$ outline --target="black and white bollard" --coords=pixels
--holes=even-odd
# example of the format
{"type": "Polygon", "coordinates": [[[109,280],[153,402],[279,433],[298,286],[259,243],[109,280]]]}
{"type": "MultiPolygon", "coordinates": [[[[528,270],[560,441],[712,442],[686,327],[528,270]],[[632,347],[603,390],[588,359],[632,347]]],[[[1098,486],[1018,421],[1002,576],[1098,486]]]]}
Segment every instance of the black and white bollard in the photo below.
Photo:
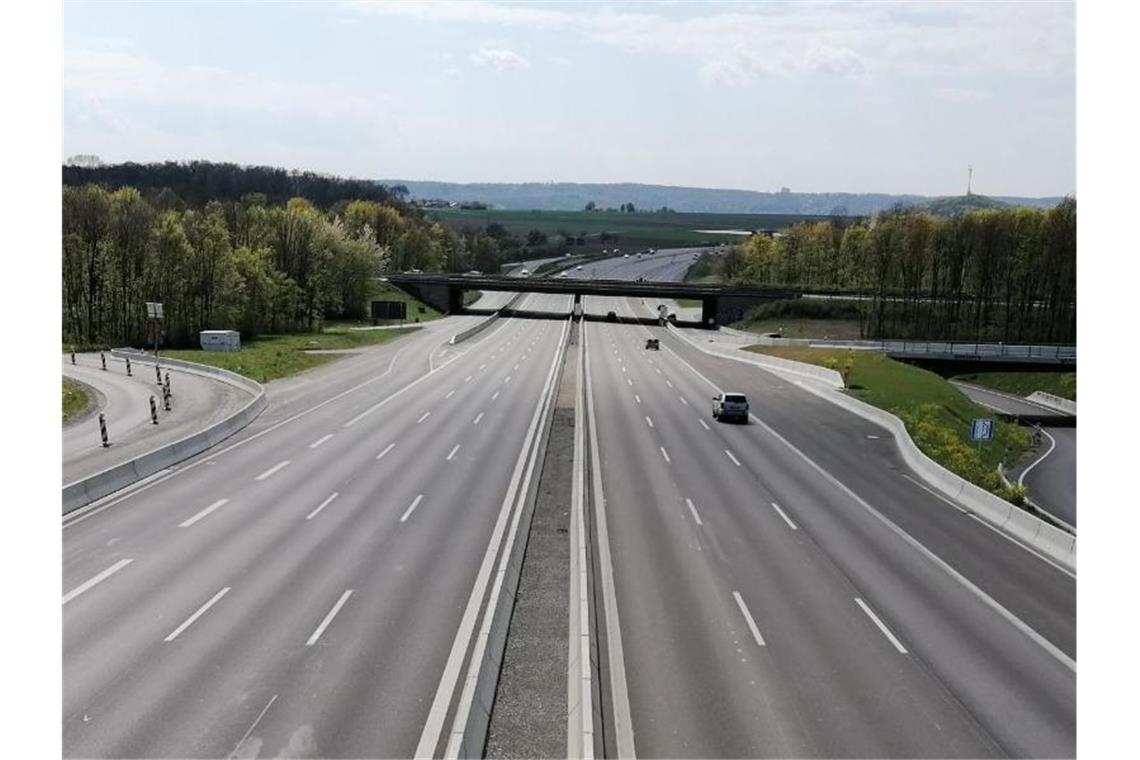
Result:
{"type": "Polygon", "coordinates": [[[74,365],[76,365],[76,360],[75,353],[73,350],[70,354],[71,362],[74,365]]]}
{"type": "Polygon", "coordinates": [[[152,395],[149,399],[151,416],[152,424],[156,425],[158,424],[157,407],[155,397],[152,395]]]}
{"type": "Polygon", "coordinates": [[[156,385],[162,385],[161,370],[157,362],[155,366],[156,378],[156,385]]]}
{"type": "Polygon", "coordinates": [[[107,367],[106,366],[106,360],[105,355],[101,351],[100,356],[101,360],[102,370],[106,371],[107,367]]]}
{"type": "Polygon", "coordinates": [[[171,401],[170,403],[171,395],[168,388],[164,386],[163,390],[164,410],[169,412],[171,409],[171,401]]]}
{"type": "Polygon", "coordinates": [[[103,413],[99,413],[98,418],[102,443],[102,447],[109,447],[110,443],[108,437],[104,415],[103,413]]]}
{"type": "Polygon", "coordinates": [[[170,377],[169,370],[165,374],[165,391],[167,395],[172,395],[170,377]]]}
{"type": "Polygon", "coordinates": [[[128,376],[132,376],[132,371],[131,362],[128,356],[125,358],[126,366],[126,372],[128,376]]]}

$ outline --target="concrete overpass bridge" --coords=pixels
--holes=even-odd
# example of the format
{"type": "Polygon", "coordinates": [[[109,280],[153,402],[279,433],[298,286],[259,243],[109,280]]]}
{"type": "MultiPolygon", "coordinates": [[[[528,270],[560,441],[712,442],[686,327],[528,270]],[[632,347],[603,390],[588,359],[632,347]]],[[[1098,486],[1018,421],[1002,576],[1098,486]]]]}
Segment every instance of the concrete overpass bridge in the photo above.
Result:
{"type": "Polygon", "coordinates": [[[649,299],[694,299],[702,302],[702,326],[710,327],[739,320],[752,306],[769,301],[795,299],[803,296],[803,291],[782,288],[748,287],[677,282],[560,278],[518,278],[510,277],[425,274],[391,274],[386,277],[388,282],[439,310],[454,313],[463,311],[463,293],[468,290],[546,293],[573,295],[575,303],[579,303],[583,295],[639,297],[649,299]]]}

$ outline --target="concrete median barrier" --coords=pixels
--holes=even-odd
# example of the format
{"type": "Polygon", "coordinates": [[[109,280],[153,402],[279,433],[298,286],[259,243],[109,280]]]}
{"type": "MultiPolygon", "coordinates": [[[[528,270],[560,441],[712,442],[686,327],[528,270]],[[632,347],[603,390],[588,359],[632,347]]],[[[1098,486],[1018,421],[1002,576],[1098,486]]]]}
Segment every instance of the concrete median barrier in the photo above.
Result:
{"type": "Polygon", "coordinates": [[[1077,414],[1077,402],[1042,391],[1035,391],[1027,397],[1028,401],[1038,404],[1075,417],[1077,414]]]}
{"type": "MultiPolygon", "coordinates": [[[[62,493],[62,514],[67,514],[177,464],[210,448],[238,432],[255,419],[265,408],[267,404],[264,388],[257,382],[223,369],[177,360],[159,358],[159,363],[165,367],[176,367],[188,372],[209,376],[243,389],[251,394],[250,401],[231,415],[202,430],[85,478],[63,486],[62,493]]],[[[130,357],[132,361],[153,364],[155,357],[123,349],[116,349],[111,353],[120,358],[130,357]]]]}
{"type": "Polygon", "coordinates": [[[778,374],[808,391],[885,428],[892,434],[903,460],[919,477],[936,491],[995,527],[1070,571],[1076,569],[1076,537],[1048,523],[950,471],[924,454],[914,442],[901,419],[891,413],[843,393],[843,383],[839,373],[812,365],[782,359],[777,362],[756,361],[757,354],[740,351],[717,351],[706,347],[675,330],[687,341],[706,353],[760,366],[778,374]],[[822,370],[834,376],[819,376],[815,370],[822,370]]]}
{"type": "Polygon", "coordinates": [[[479,323],[473,327],[456,334],[450,338],[449,344],[454,345],[462,342],[481,332],[498,320],[503,313],[513,307],[525,293],[518,293],[494,314],[479,323]]]}

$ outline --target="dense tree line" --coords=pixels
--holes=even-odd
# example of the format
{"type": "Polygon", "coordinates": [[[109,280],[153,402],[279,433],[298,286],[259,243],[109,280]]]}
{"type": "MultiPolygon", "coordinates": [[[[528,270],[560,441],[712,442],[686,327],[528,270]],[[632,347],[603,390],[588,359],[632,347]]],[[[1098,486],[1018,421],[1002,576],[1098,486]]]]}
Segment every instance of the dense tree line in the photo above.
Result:
{"type": "MultiPolygon", "coordinates": [[[[142,345],[148,341],[145,301],[164,302],[166,345],[194,345],[199,329],[239,329],[246,338],[264,332],[312,330],[327,318],[358,318],[365,315],[375,276],[384,271],[413,269],[463,271],[482,250],[470,251],[462,235],[389,204],[370,200],[341,200],[325,211],[299,196],[277,205],[259,193],[233,201],[211,200],[199,207],[155,202],[162,198],[182,200],[170,191],[148,200],[133,186],[111,190],[95,184],[64,187],[62,208],[63,336],[69,343],[142,345]]],[[[496,266],[497,246],[485,252],[489,270],[496,266]]]]}
{"type": "Polygon", "coordinates": [[[829,221],[796,224],[778,238],[756,235],[721,256],[716,268],[727,282],[798,286],[807,288],[845,291],[861,296],[862,327],[867,337],[917,337],[933,339],[1068,342],[1076,339],[1076,202],[1070,198],[1047,210],[1023,207],[972,211],[947,220],[921,212],[893,210],[851,225],[829,221]]]}
{"type": "Polygon", "coordinates": [[[235,201],[252,194],[262,194],[269,204],[282,204],[294,197],[303,197],[319,208],[326,209],[338,202],[352,200],[369,200],[379,202],[400,202],[408,194],[405,186],[387,187],[368,180],[347,179],[310,172],[288,171],[281,168],[200,161],[184,162],[168,162],[146,164],[130,163],[97,166],[87,165],[64,165],[63,182],[65,186],[99,184],[109,188],[134,187],[149,199],[164,190],[189,207],[200,207],[211,201],[235,201]]]}

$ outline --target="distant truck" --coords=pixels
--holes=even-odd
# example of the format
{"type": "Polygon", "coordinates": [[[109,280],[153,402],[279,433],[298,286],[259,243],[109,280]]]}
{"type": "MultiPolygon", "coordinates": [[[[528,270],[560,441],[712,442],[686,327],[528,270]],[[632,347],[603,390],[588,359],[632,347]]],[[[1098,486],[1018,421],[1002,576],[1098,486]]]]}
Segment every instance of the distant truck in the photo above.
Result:
{"type": "Polygon", "coordinates": [[[200,345],[203,351],[231,352],[241,351],[240,332],[232,330],[205,330],[200,332],[200,345]]]}
{"type": "Polygon", "coordinates": [[[658,317],[662,324],[666,321],[668,314],[668,310],[666,305],[662,304],[657,306],[658,317]]]}

